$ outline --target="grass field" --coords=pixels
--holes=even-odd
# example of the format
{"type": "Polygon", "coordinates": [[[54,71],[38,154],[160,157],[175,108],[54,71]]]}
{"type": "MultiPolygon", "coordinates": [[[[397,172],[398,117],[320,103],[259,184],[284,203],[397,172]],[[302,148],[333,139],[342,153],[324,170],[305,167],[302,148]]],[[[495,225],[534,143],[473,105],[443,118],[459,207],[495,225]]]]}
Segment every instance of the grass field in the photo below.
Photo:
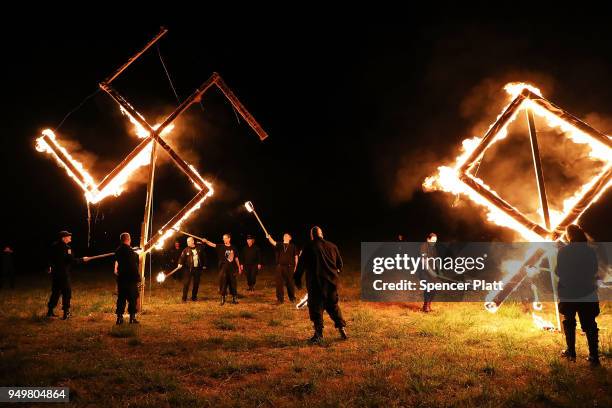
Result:
{"type": "Polygon", "coordinates": [[[212,272],[202,280],[200,302],[181,303],[179,283],[171,280],[147,293],[140,326],[114,326],[114,284],[112,278],[80,274],[74,278],[72,320],[45,319],[49,284],[43,275],[33,288],[0,291],[0,386],[69,386],[74,406],[187,406],[194,407],[361,406],[382,407],[405,406],[509,406],[598,406],[612,406],[612,393],[609,363],[612,351],[610,304],[602,305],[600,348],[605,356],[602,368],[592,369],[582,359],[587,353],[585,337],[578,335],[578,363],[563,362],[556,356],[563,347],[562,334],[538,331],[520,305],[504,305],[496,315],[489,315],[480,304],[436,303],[433,314],[420,314],[417,304],[377,304],[360,302],[358,272],[345,274],[340,294],[350,339],[342,342],[327,316],[324,343],[312,347],[304,341],[313,333],[307,312],[288,304],[276,306],[271,275],[260,276],[256,293],[245,292],[242,276],[238,286],[244,296],[238,305],[219,306],[212,272]]]}

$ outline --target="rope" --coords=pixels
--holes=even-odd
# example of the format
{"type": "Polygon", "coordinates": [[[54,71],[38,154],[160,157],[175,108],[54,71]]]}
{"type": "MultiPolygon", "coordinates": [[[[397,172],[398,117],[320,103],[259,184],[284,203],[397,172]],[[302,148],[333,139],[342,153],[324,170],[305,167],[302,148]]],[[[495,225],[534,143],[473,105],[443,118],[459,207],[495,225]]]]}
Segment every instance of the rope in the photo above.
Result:
{"type": "Polygon", "coordinates": [[[99,87],[98,89],[83,99],[78,105],[65,115],[61,122],[58,124],[54,130],[54,132],[56,132],[70,116],[84,105],[85,103],[99,92],[101,92],[100,91],[99,87]]]}
{"type": "Polygon", "coordinates": [[[170,85],[171,88],[175,96],[178,103],[180,104],[180,99],[178,94],[174,86],[173,82],[171,78],[168,70],[165,64],[159,47],[159,42],[156,46],[158,53],[159,58],[170,85]]]}

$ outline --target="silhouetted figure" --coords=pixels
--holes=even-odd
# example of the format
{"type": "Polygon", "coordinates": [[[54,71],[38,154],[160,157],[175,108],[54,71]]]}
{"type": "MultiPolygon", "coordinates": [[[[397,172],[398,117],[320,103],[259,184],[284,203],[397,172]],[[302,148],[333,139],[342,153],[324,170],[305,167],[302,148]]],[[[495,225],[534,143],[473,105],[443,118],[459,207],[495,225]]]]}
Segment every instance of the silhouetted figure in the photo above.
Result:
{"type": "Polygon", "coordinates": [[[324,239],[322,229],[316,226],[310,230],[311,241],[304,248],[300,256],[294,277],[296,287],[301,288],[302,275],[306,275],[306,284],[308,295],[308,303],[309,315],[314,327],[314,335],[309,341],[315,343],[323,340],[323,310],[327,311],[343,339],[348,338],[345,329],[346,323],[343,317],[338,304],[339,298],[337,289],[339,281],[339,275],[343,265],[342,258],[336,245],[324,239]]]}
{"type": "Polygon", "coordinates": [[[276,264],[275,268],[276,292],[277,300],[280,305],[284,302],[284,289],[287,288],[287,294],[291,302],[295,302],[295,288],[293,279],[298,259],[299,254],[295,245],[291,242],[292,238],[288,232],[283,235],[283,243],[277,243],[269,234],[267,237],[268,241],[274,246],[276,257],[275,255],[276,264]]]}
{"type": "Polygon", "coordinates": [[[5,280],[10,288],[15,288],[15,275],[16,275],[14,263],[14,253],[12,247],[6,244],[2,252],[2,259],[0,279],[0,288],[2,288],[5,280]]]}
{"type": "Polygon", "coordinates": [[[63,320],[67,320],[70,316],[70,305],[72,292],[71,287],[71,278],[70,274],[72,266],[79,263],[88,261],[88,257],[78,258],[74,257],[70,244],[72,240],[72,234],[67,231],[62,231],[58,234],[60,239],[52,245],[49,263],[48,271],[51,275],[52,281],[52,286],[51,295],[48,302],[48,308],[47,317],[58,317],[54,313],[54,308],[56,307],[60,297],[62,298],[63,320]]]}
{"type": "Polygon", "coordinates": [[[571,225],[567,228],[566,235],[570,243],[559,250],[557,257],[556,273],[558,277],[559,313],[563,315],[563,326],[567,347],[562,353],[562,356],[572,361],[576,359],[575,343],[576,339],[576,313],[580,320],[581,327],[587,338],[589,353],[588,361],[593,365],[599,365],[598,340],[598,327],[595,319],[600,313],[597,291],[597,283],[598,261],[595,251],[588,245],[586,234],[578,225],[571,225]]]}
{"type": "Polygon", "coordinates": [[[117,283],[117,296],[116,311],[117,319],[116,324],[119,325],[124,322],[123,316],[127,302],[128,312],[130,316],[129,324],[137,324],[140,322],[136,319],[137,307],[137,302],[139,295],[139,286],[141,282],[141,277],[138,269],[139,261],[138,254],[131,248],[131,237],[129,233],[125,232],[120,235],[121,244],[115,251],[114,275],[116,275],[117,283]]]}
{"type": "Polygon", "coordinates": [[[246,241],[247,245],[243,248],[241,256],[242,262],[242,270],[245,272],[249,291],[254,291],[257,275],[262,267],[262,258],[260,248],[255,243],[255,238],[251,235],[247,235],[246,241]]]}
{"type": "MultiPolygon", "coordinates": [[[[437,239],[437,235],[432,232],[426,237],[426,242],[421,245],[420,250],[420,254],[424,254],[429,258],[435,258],[437,255],[437,249],[436,245],[437,239]]],[[[438,271],[435,270],[435,262],[431,262],[424,268],[419,270],[420,279],[430,282],[438,280],[437,275],[438,271]]],[[[435,290],[425,290],[423,294],[424,298],[424,302],[422,308],[422,312],[428,313],[432,311],[431,305],[435,294],[435,290]]]]}
{"type": "MultiPolygon", "coordinates": [[[[183,249],[182,249],[179,241],[178,240],[174,242],[172,247],[167,250],[165,258],[165,264],[164,266],[166,270],[170,271],[175,269],[179,263],[179,259],[182,253],[183,249]]],[[[182,280],[183,276],[183,272],[184,271],[180,270],[172,275],[175,280],[182,280]]]]}

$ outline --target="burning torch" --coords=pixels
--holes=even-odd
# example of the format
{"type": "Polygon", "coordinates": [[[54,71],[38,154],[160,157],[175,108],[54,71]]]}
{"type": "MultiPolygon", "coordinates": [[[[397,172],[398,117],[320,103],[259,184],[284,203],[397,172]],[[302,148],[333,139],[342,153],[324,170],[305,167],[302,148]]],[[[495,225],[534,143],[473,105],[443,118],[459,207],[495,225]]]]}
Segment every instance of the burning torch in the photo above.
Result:
{"type": "Polygon", "coordinates": [[[161,283],[165,282],[166,278],[172,275],[179,270],[182,266],[177,266],[176,268],[166,275],[163,271],[158,274],[156,278],[157,282],[161,284],[161,283]]]}
{"type": "Polygon", "coordinates": [[[263,230],[267,238],[269,234],[258,215],[251,201],[247,201],[244,205],[248,212],[254,214],[256,218],[263,230]]]}

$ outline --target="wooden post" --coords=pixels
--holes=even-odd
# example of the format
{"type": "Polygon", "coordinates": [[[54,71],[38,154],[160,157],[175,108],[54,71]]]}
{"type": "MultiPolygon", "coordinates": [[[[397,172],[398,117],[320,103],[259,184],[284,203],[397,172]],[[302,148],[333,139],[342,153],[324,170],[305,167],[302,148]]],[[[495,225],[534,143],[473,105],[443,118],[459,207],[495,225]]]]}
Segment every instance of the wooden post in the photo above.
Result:
{"type": "Polygon", "coordinates": [[[531,145],[533,162],[535,171],[538,191],[545,224],[547,230],[550,231],[551,228],[549,211],[545,186],[537,137],[537,135],[533,113],[530,108],[526,109],[529,128],[529,133],[531,145]]]}
{"type": "MultiPolygon", "coordinates": [[[[145,209],[141,231],[140,243],[140,247],[144,248],[149,239],[149,228],[152,216],[152,206],[155,171],[155,166],[157,151],[157,144],[152,142],[149,177],[146,196],[145,209]]],[[[140,294],[138,302],[138,310],[142,312],[145,290],[145,271],[146,267],[147,251],[142,251],[139,260],[139,271],[141,278],[140,294]]]]}

